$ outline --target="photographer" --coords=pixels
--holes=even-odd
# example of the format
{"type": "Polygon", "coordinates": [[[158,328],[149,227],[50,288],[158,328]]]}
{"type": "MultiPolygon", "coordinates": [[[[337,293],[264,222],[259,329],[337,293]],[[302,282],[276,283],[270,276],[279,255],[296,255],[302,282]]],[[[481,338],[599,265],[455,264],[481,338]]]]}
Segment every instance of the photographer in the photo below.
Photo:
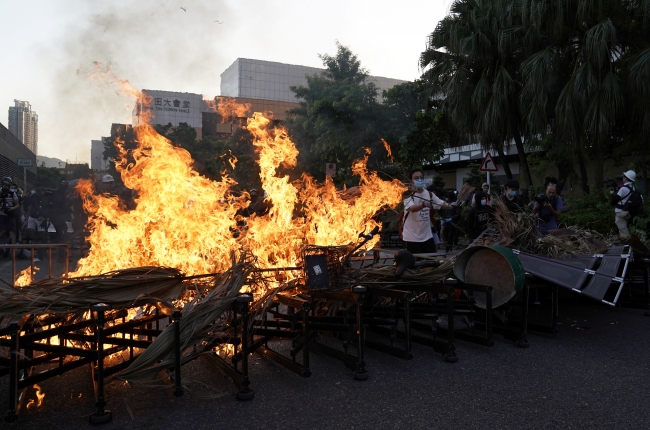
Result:
{"type": "Polygon", "coordinates": [[[628,224],[632,217],[628,209],[627,205],[633,192],[636,191],[633,183],[636,178],[636,173],[632,170],[628,170],[623,175],[623,184],[615,195],[614,190],[610,190],[612,197],[611,202],[615,207],[615,223],[619,230],[619,236],[622,240],[626,240],[631,236],[628,228],[628,224]]]}
{"type": "Polygon", "coordinates": [[[555,184],[547,184],[546,192],[535,197],[535,202],[533,206],[533,213],[537,214],[537,225],[538,231],[541,236],[545,236],[549,234],[549,230],[556,229],[558,228],[557,220],[561,217],[561,212],[564,208],[563,201],[561,197],[557,195],[555,184]]]}
{"type": "MultiPolygon", "coordinates": [[[[19,201],[16,194],[9,189],[13,180],[9,177],[4,177],[2,180],[2,189],[0,193],[0,202],[1,206],[0,211],[0,234],[4,236],[9,236],[11,245],[16,243],[16,222],[14,212],[19,206],[19,201]]],[[[7,248],[4,253],[5,258],[9,255],[9,251],[7,248]]]]}

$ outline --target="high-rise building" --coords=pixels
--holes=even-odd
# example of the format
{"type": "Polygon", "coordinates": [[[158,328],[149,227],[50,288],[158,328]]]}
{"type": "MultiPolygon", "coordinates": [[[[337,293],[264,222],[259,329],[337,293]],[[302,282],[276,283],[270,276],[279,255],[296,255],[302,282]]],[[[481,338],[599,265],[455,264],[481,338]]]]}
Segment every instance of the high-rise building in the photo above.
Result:
{"type": "Polygon", "coordinates": [[[14,100],[15,106],[9,108],[9,118],[8,125],[9,131],[19,139],[28,149],[35,154],[38,154],[38,115],[32,111],[30,103],[25,101],[14,100]]]}
{"type": "MultiPolygon", "coordinates": [[[[308,86],[306,75],[320,75],[325,69],[252,59],[238,58],[221,74],[221,95],[229,97],[258,99],[297,103],[298,101],[289,87],[293,86],[308,86]]],[[[372,83],[378,88],[378,98],[381,102],[382,90],[387,90],[406,81],[397,79],[374,76],[367,76],[366,83],[372,83]]]]}
{"type": "Polygon", "coordinates": [[[103,154],[104,152],[104,143],[103,139],[101,140],[91,140],[91,169],[94,171],[106,171],[108,166],[108,160],[104,158],[103,154]]]}

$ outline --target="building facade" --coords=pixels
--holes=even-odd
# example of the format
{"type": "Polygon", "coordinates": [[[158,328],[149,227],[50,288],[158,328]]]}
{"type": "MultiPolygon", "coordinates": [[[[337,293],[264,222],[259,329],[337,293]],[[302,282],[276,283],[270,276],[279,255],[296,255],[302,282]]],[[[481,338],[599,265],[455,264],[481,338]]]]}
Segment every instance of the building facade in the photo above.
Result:
{"type": "MultiPolygon", "coordinates": [[[[259,60],[239,58],[221,74],[221,95],[229,97],[259,99],[297,103],[295,95],[291,90],[290,86],[307,86],[307,80],[306,75],[319,75],[326,71],[324,69],[259,60]]],[[[387,90],[405,81],[396,79],[374,76],[368,76],[366,82],[375,84],[378,89],[378,98],[381,100],[383,90],[387,90]]]]}
{"type": "Polygon", "coordinates": [[[167,91],[149,90],[142,91],[145,96],[143,99],[149,101],[148,105],[138,101],[133,112],[132,123],[135,127],[141,123],[143,112],[148,119],[149,124],[156,125],[168,125],[177,126],[181,123],[186,123],[197,130],[197,138],[200,139],[202,135],[202,113],[208,109],[202,95],[198,94],[167,91]]]}
{"type": "Polygon", "coordinates": [[[91,140],[91,169],[94,171],[100,171],[98,172],[106,171],[108,167],[108,160],[104,159],[103,152],[104,154],[104,144],[103,140],[91,140]]]}
{"type": "Polygon", "coordinates": [[[37,166],[36,161],[36,155],[31,151],[15,136],[7,129],[4,125],[0,124],[0,177],[8,176],[21,187],[25,187],[25,190],[30,189],[34,186],[36,179],[37,166]],[[19,159],[24,161],[25,159],[31,160],[31,166],[18,166],[19,159]]]}
{"type": "MultiPolygon", "coordinates": [[[[201,94],[153,90],[143,90],[145,102],[138,102],[133,110],[132,123],[134,127],[147,120],[149,124],[177,126],[181,123],[186,123],[197,131],[197,139],[213,134],[231,134],[256,112],[271,113],[274,121],[286,121],[288,111],[299,106],[299,102],[289,87],[294,86],[307,85],[307,75],[317,75],[323,73],[325,69],[258,60],[239,58],[221,74],[221,95],[211,100],[204,100],[201,94]],[[245,110],[239,109],[243,105],[247,106],[245,110]]],[[[383,90],[387,90],[398,84],[405,82],[401,80],[374,76],[368,76],[367,81],[377,85],[379,100],[383,90]]]]}
{"type": "Polygon", "coordinates": [[[30,103],[25,101],[14,100],[15,105],[9,108],[9,122],[8,120],[9,131],[15,136],[34,154],[38,154],[38,115],[32,111],[30,103]]]}

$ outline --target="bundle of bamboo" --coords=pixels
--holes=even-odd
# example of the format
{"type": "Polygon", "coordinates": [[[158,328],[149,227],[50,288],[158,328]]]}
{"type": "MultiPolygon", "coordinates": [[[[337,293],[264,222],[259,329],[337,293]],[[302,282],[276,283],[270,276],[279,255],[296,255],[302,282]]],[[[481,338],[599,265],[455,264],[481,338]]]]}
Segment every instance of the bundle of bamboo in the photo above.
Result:
{"type": "MultiPolygon", "coordinates": [[[[232,305],[243,286],[250,281],[249,277],[254,269],[252,262],[246,256],[242,256],[231,268],[222,274],[215,277],[211,284],[195,288],[193,300],[184,304],[180,321],[180,333],[182,358],[181,363],[185,363],[194,359],[200,355],[209,351],[213,348],[216,340],[232,337],[226,312],[232,305]]],[[[174,343],[175,339],[174,326],[170,324],[151,344],[118,378],[133,382],[157,385],[162,383],[160,372],[174,366],[174,343]]]]}
{"type": "Polygon", "coordinates": [[[160,303],[171,306],[171,301],[179,298],[185,287],[183,283],[184,277],[177,269],[160,267],[140,267],[111,272],[96,276],[73,278],[53,278],[41,280],[18,289],[0,285],[0,316],[9,316],[18,317],[31,314],[67,314],[87,311],[93,303],[110,302],[114,309],[130,307],[153,303],[160,303]]]}

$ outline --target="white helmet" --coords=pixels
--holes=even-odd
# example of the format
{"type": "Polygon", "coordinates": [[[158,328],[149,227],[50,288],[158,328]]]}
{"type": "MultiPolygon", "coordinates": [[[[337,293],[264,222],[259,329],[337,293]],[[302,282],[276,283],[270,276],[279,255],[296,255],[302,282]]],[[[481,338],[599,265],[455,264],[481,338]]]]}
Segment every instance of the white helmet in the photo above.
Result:
{"type": "Polygon", "coordinates": [[[104,183],[114,182],[114,178],[109,174],[107,174],[103,176],[102,181],[104,183]]]}
{"type": "Polygon", "coordinates": [[[623,173],[623,175],[631,181],[634,182],[636,179],[636,174],[633,170],[629,170],[623,173]]]}

